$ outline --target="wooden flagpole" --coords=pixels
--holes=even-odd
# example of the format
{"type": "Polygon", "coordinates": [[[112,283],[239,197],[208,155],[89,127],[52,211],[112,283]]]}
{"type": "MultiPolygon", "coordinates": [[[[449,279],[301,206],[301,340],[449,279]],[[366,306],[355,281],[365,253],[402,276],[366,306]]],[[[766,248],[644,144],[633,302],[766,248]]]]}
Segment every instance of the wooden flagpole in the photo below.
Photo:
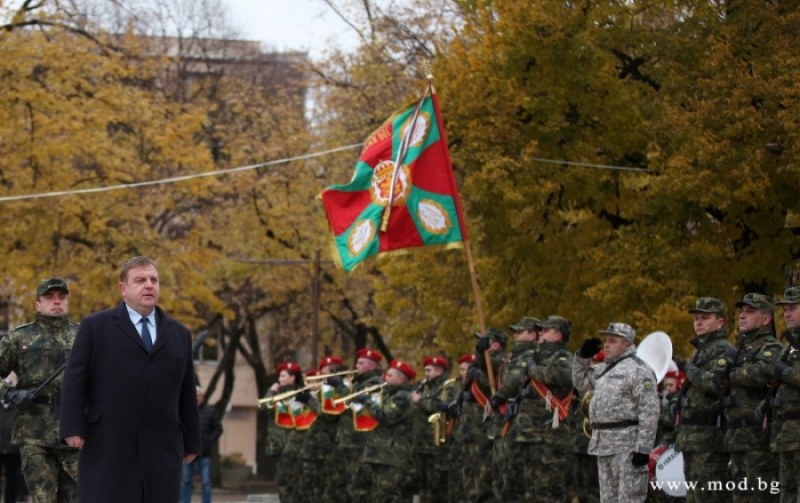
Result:
{"type": "MultiPolygon", "coordinates": [[[[464,239],[463,243],[468,265],[473,295],[477,313],[480,332],[482,335],[486,333],[486,326],[483,312],[479,287],[473,259],[468,239],[464,239]]],[[[496,391],[496,387],[494,371],[491,360],[491,356],[489,351],[484,351],[484,355],[490,389],[493,395],[496,391]]]]}

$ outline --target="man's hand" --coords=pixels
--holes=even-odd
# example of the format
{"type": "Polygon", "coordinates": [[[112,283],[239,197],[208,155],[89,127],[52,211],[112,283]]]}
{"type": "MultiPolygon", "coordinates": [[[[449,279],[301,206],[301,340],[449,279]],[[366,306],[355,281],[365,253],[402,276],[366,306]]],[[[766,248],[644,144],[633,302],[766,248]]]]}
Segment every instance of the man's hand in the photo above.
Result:
{"type": "Polygon", "coordinates": [[[4,399],[14,405],[18,409],[24,409],[28,407],[32,404],[35,397],[34,393],[28,390],[24,389],[11,388],[6,391],[4,399]]]}
{"type": "Polygon", "coordinates": [[[507,401],[503,398],[495,394],[490,398],[489,403],[489,404],[494,411],[499,411],[500,406],[506,402],[507,401]]]}
{"type": "Polygon", "coordinates": [[[485,336],[481,336],[478,340],[475,347],[476,353],[481,354],[488,350],[491,344],[490,338],[485,336]]]}
{"type": "Polygon", "coordinates": [[[84,443],[84,438],[80,436],[71,436],[64,439],[67,445],[71,447],[79,449],[83,447],[84,443]]]}
{"type": "Polygon", "coordinates": [[[197,456],[197,454],[186,454],[183,459],[183,463],[186,464],[188,464],[192,462],[197,456]]]}
{"type": "Polygon", "coordinates": [[[636,467],[640,467],[645,466],[649,463],[649,455],[644,453],[634,452],[632,455],[631,463],[636,467]]]}
{"type": "Polygon", "coordinates": [[[580,358],[588,359],[592,357],[597,354],[600,350],[602,346],[602,341],[598,338],[590,338],[585,341],[580,349],[577,354],[580,358]]]}

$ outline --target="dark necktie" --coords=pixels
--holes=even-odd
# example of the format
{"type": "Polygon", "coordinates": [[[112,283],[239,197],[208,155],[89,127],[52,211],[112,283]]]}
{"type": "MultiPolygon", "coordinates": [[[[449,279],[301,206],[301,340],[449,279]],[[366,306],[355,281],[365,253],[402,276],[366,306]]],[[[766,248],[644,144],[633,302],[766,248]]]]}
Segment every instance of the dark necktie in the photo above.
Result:
{"type": "Polygon", "coordinates": [[[149,319],[145,317],[141,318],[142,330],[142,340],[146,349],[148,353],[152,351],[153,345],[151,334],[149,328],[149,319]]]}

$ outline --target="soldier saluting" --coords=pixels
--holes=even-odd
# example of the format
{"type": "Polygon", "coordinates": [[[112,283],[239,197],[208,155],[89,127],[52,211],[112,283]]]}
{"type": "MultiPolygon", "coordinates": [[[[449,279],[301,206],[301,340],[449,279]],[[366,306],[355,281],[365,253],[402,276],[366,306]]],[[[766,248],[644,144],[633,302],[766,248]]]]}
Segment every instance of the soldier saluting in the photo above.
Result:
{"type": "Polygon", "coordinates": [[[25,481],[34,503],[77,502],[77,482],[78,450],[62,444],[59,440],[58,410],[63,368],[74,342],[78,326],[69,320],[68,291],[67,282],[59,278],[41,280],[36,291],[36,320],[13,330],[0,341],[0,375],[5,378],[12,371],[19,377],[15,388],[0,387],[4,400],[13,404],[18,410],[12,439],[20,448],[25,481]]]}

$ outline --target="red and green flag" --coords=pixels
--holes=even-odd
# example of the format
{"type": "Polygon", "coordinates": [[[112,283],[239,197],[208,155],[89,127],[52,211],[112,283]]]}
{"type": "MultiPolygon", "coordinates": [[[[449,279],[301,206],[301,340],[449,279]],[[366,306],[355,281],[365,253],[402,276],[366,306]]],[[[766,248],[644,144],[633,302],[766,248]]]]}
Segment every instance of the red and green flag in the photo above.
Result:
{"type": "Polygon", "coordinates": [[[436,95],[428,93],[430,85],[419,102],[394,114],[366,140],[350,183],[328,187],[321,195],[333,237],[334,259],[344,270],[349,271],[368,257],[403,249],[433,245],[460,246],[467,237],[455,182],[445,133],[436,95]],[[388,212],[388,221],[382,230],[383,213],[388,212]],[[394,204],[386,208],[390,197],[394,204]]]}

